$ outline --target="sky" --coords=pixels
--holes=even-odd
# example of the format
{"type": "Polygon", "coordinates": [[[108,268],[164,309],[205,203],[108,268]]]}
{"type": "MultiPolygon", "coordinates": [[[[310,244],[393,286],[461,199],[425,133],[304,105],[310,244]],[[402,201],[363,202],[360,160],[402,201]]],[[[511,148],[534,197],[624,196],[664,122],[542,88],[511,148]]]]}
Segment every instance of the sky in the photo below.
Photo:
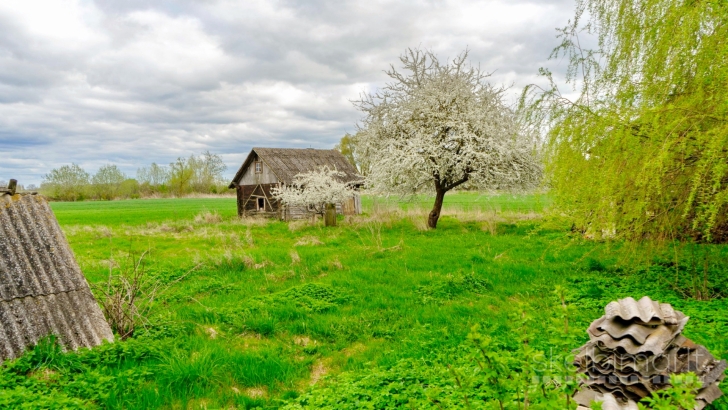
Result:
{"type": "Polygon", "coordinates": [[[433,51],[442,60],[454,57],[467,48],[471,62],[492,73],[491,82],[508,87],[513,102],[524,85],[545,82],[538,75],[539,67],[548,67],[558,75],[566,70],[566,62],[547,58],[558,42],[556,28],[565,26],[574,13],[574,0],[488,1],[435,0],[401,1],[155,0],[3,0],[0,4],[0,180],[19,179],[19,183],[39,185],[49,170],[75,162],[92,174],[102,165],[115,164],[133,178],[138,168],[153,163],[163,164],[208,150],[221,155],[228,167],[226,176],[232,176],[253,146],[333,148],[343,135],[355,132],[362,115],[350,102],[383,86],[389,78],[384,73],[410,46],[433,51]]]}

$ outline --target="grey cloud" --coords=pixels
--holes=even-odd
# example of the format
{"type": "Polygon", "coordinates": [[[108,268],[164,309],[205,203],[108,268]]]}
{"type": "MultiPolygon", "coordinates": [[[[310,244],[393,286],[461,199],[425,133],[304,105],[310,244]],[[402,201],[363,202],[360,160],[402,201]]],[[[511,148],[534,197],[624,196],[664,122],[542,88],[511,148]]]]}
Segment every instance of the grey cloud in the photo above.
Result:
{"type": "Polygon", "coordinates": [[[42,5],[22,11],[0,4],[0,135],[0,179],[15,177],[27,184],[40,182],[43,174],[60,165],[76,161],[92,173],[105,163],[116,163],[132,177],[137,168],[153,162],[164,163],[208,149],[222,154],[232,174],[252,146],[331,147],[346,132],[353,132],[361,114],[349,103],[362,92],[378,88],[388,79],[383,72],[408,47],[428,47],[442,57],[453,57],[469,46],[471,61],[494,73],[493,82],[513,84],[513,96],[527,83],[540,80],[535,73],[543,65],[559,73],[565,64],[546,59],[557,42],[554,28],[564,25],[573,12],[573,0],[531,1],[415,1],[407,2],[224,0],[195,1],[147,0],[81,2],[64,0],[65,21],[57,29],[37,24],[34,13],[44,13],[42,5]]]}

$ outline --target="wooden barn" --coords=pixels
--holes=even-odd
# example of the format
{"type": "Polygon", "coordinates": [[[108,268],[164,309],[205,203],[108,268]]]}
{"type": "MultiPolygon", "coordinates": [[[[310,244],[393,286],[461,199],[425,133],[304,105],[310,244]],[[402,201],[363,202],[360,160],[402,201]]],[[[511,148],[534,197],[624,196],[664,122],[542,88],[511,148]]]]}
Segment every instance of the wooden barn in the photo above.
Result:
{"type": "MultiPolygon", "coordinates": [[[[344,181],[353,183],[362,179],[356,170],[341,153],[336,150],[276,148],[253,148],[228,187],[237,190],[237,207],[239,216],[263,215],[287,220],[307,218],[307,209],[292,207],[283,207],[271,196],[271,189],[282,184],[290,185],[297,174],[317,170],[324,166],[337,170],[345,174],[344,181]]],[[[337,204],[337,212],[341,214],[350,215],[362,213],[360,196],[356,195],[344,203],[337,204]]]]}

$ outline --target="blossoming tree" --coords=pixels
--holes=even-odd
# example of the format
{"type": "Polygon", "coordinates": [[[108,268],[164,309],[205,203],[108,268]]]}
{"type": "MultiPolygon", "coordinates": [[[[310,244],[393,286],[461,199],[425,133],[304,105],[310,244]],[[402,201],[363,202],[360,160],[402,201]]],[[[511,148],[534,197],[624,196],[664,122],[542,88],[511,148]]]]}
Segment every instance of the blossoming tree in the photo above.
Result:
{"type": "Polygon", "coordinates": [[[312,216],[325,214],[327,205],[332,205],[343,202],[354,196],[356,192],[352,183],[342,182],[344,173],[325,166],[317,170],[297,174],[294,178],[291,185],[284,185],[271,191],[273,196],[287,206],[304,208],[312,216]]]}
{"type": "Polygon", "coordinates": [[[357,137],[357,149],[365,155],[371,166],[366,183],[373,192],[382,194],[411,195],[422,193],[435,193],[435,202],[428,219],[428,227],[435,228],[439,219],[445,194],[454,188],[466,183],[475,188],[497,190],[532,187],[539,183],[542,169],[536,155],[536,143],[527,133],[522,133],[514,114],[503,101],[505,88],[492,86],[486,80],[489,75],[467,63],[468,51],[463,52],[450,63],[441,64],[433,53],[410,48],[400,59],[407,73],[398,72],[393,66],[386,73],[394,80],[376,93],[364,95],[355,105],[366,114],[357,137]]]}

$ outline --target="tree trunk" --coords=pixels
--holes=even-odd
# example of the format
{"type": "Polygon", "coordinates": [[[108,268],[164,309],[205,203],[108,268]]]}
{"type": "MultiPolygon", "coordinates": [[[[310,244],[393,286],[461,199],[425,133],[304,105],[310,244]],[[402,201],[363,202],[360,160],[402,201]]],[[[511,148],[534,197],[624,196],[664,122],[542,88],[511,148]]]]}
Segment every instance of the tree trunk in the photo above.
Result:
{"type": "Polygon", "coordinates": [[[336,226],[336,205],[332,203],[327,203],[325,207],[325,226],[336,226]]]}
{"type": "Polygon", "coordinates": [[[436,228],[442,207],[444,198],[446,191],[438,187],[437,188],[436,193],[436,197],[434,205],[432,210],[429,215],[428,220],[428,228],[436,228]]]}

